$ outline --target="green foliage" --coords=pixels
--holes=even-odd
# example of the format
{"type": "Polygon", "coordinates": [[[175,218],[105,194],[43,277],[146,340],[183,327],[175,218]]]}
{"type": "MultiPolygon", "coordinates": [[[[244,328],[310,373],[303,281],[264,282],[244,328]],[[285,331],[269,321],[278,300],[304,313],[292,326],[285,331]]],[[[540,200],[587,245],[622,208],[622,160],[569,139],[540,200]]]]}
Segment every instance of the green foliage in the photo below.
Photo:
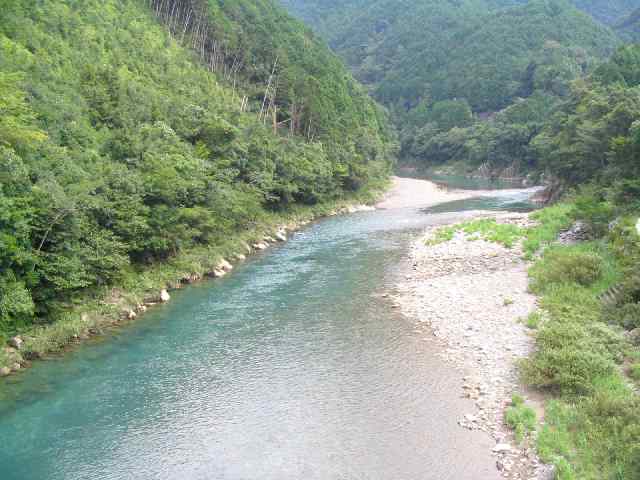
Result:
{"type": "Polygon", "coordinates": [[[528,259],[532,258],[534,254],[554,241],[555,241],[559,233],[570,226],[572,222],[571,212],[573,211],[573,206],[568,203],[558,203],[558,204],[548,207],[533,213],[530,217],[538,223],[535,227],[529,229],[523,244],[525,255],[528,259]]]}
{"type": "MultiPolygon", "coordinates": [[[[165,16],[160,23],[147,2],[124,0],[70,2],[14,0],[0,10],[0,239],[0,338],[36,323],[53,322],[78,304],[103,294],[104,289],[159,262],[167,262],[192,250],[220,245],[268,220],[272,213],[329,202],[382,183],[389,173],[394,147],[385,116],[347,72],[340,61],[303,26],[270,0],[192,2],[203,10],[211,35],[203,49],[208,52],[215,39],[227,55],[215,69],[203,59],[194,31],[172,37],[165,16]],[[272,107],[279,128],[259,117],[265,90],[277,56],[272,107]],[[234,75],[228,73],[235,60],[234,75]]],[[[53,336],[65,338],[76,327],[53,336]]]]}
{"type": "Polygon", "coordinates": [[[604,236],[608,231],[610,223],[614,220],[615,214],[614,206],[609,202],[605,201],[601,196],[597,194],[591,188],[591,191],[583,189],[581,193],[574,198],[574,209],[572,213],[574,218],[582,223],[585,230],[589,233],[592,238],[599,238],[604,236]]]}
{"type": "Polygon", "coordinates": [[[436,230],[431,238],[426,239],[426,245],[433,245],[450,241],[454,236],[456,232],[463,232],[470,240],[480,239],[501,244],[507,248],[512,248],[517,241],[522,238],[525,234],[524,230],[515,225],[498,223],[495,219],[481,219],[454,225],[442,227],[436,230]]]}
{"type": "Polygon", "coordinates": [[[633,0],[608,0],[604,1],[600,0],[574,0],[573,3],[579,8],[605,23],[612,24],[620,19],[637,7],[637,3],[633,0]]]}
{"type": "Polygon", "coordinates": [[[529,435],[535,431],[537,421],[535,412],[532,408],[525,405],[524,399],[520,395],[514,394],[512,398],[511,406],[506,410],[505,417],[506,422],[514,431],[517,442],[520,443],[529,435]]]}
{"type": "MultiPolygon", "coordinates": [[[[594,236],[604,233],[605,238],[571,246],[551,246],[544,251],[542,256],[530,270],[532,289],[541,296],[539,305],[545,319],[536,332],[536,353],[522,363],[522,373],[525,380],[532,385],[552,391],[559,397],[546,405],[545,424],[537,435],[538,452],[543,460],[556,466],[557,478],[594,480],[605,478],[628,479],[640,478],[640,423],[637,416],[638,396],[629,388],[620,367],[631,350],[619,328],[610,324],[616,322],[616,313],[637,302],[635,295],[640,289],[636,280],[637,263],[633,259],[637,241],[634,216],[619,218],[612,229],[593,229],[594,236]],[[614,298],[613,304],[603,308],[602,298],[614,298]]],[[[596,190],[585,189],[576,197],[577,205],[565,204],[563,216],[571,221],[575,218],[594,223],[605,222],[600,213],[626,211],[627,206],[615,204],[615,195],[595,195],[596,190]]],[[[537,214],[541,217],[554,217],[556,212],[548,213],[545,209],[537,214]]],[[[635,326],[622,323],[627,329],[635,326]]],[[[628,372],[633,376],[633,366],[628,372]]]]}
{"type": "Polygon", "coordinates": [[[541,313],[538,311],[534,311],[528,315],[525,321],[525,324],[529,329],[534,330],[539,328],[541,324],[543,319],[541,313]]]}
{"type": "Polygon", "coordinates": [[[625,40],[637,42],[640,38],[640,8],[637,8],[625,16],[620,17],[614,26],[619,35],[625,39],[625,40]]]}
{"type": "Polygon", "coordinates": [[[498,223],[495,219],[480,219],[463,225],[462,230],[469,236],[483,239],[484,240],[501,244],[507,248],[512,248],[517,240],[523,237],[524,231],[519,227],[515,225],[498,223]]]}
{"type": "Polygon", "coordinates": [[[640,382],[640,363],[635,363],[629,367],[629,375],[634,381],[639,382],[640,382]]]}
{"type": "MultiPolygon", "coordinates": [[[[347,62],[360,80],[371,85],[375,96],[389,107],[401,133],[402,155],[406,160],[427,166],[448,162],[463,161],[476,168],[486,163],[496,173],[511,167],[518,173],[529,170],[537,164],[537,154],[529,143],[540,131],[551,109],[570,92],[569,83],[592,70],[598,59],[610,53],[617,43],[614,33],[582,13],[565,0],[445,0],[421,0],[413,3],[403,0],[348,0],[343,2],[310,0],[284,0],[284,5],[315,27],[347,62]],[[511,114],[491,115],[517,104],[517,119],[511,114]],[[471,111],[477,114],[472,123],[471,111]]],[[[614,11],[616,7],[595,8],[586,0],[575,0],[574,4],[601,17],[614,11]]]]}
{"type": "Polygon", "coordinates": [[[542,259],[529,270],[533,283],[531,287],[533,291],[539,292],[553,284],[572,283],[587,287],[593,285],[603,275],[603,260],[597,253],[581,249],[549,248],[544,253],[542,259]]]}
{"type": "Polygon", "coordinates": [[[537,440],[538,452],[543,460],[556,465],[560,478],[594,480],[605,478],[626,479],[639,479],[640,467],[638,460],[640,433],[640,424],[637,418],[638,398],[617,377],[611,377],[599,382],[593,395],[574,403],[557,400],[548,402],[545,411],[546,424],[539,433],[537,440]]]}

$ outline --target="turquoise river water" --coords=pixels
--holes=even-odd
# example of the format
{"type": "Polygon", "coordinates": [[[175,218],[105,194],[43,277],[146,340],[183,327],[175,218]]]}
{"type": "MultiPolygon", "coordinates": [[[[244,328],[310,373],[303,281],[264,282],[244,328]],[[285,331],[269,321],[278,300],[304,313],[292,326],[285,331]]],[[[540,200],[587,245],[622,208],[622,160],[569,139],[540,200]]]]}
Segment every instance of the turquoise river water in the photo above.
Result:
{"type": "Polygon", "coordinates": [[[153,309],[140,320],[104,338],[90,342],[57,359],[40,363],[0,386],[0,480],[92,479],[367,480],[494,480],[499,478],[490,454],[490,438],[457,427],[457,419],[473,407],[460,397],[460,376],[437,356],[438,347],[379,294],[392,288],[404,266],[407,244],[421,228],[463,215],[459,211],[472,208],[521,208],[524,194],[512,192],[425,209],[381,210],[325,219],[292,236],[290,241],[248,260],[225,279],[203,283],[172,293],[172,302],[153,309]]]}

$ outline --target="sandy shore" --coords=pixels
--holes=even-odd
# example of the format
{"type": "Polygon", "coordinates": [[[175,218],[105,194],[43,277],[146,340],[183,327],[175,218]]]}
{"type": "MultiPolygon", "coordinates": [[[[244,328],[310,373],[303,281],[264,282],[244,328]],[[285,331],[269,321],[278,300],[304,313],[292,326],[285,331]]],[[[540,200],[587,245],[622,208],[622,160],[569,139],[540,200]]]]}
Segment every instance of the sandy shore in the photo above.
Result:
{"type": "MultiPolygon", "coordinates": [[[[411,245],[409,270],[396,289],[397,294],[394,299],[404,314],[425,335],[434,336],[442,346],[442,358],[463,373],[460,395],[474,400],[475,410],[467,413],[458,422],[461,428],[484,431],[495,440],[496,467],[504,478],[529,480],[553,478],[553,473],[540,463],[534,452],[526,445],[517,445],[510,430],[504,423],[504,415],[513,393],[522,393],[523,389],[518,380],[516,362],[532,353],[533,340],[522,321],[536,306],[536,298],[528,293],[527,265],[522,259],[522,252],[519,246],[509,249],[495,243],[468,239],[460,232],[447,242],[429,246],[424,242],[438,226],[421,234],[411,245]]],[[[448,192],[427,181],[396,178],[394,189],[378,208],[420,207],[474,196],[477,192],[448,192]]],[[[528,225],[528,214],[485,212],[473,212],[470,216],[495,218],[500,222],[528,225]]]]}
{"type": "Polygon", "coordinates": [[[396,177],[392,177],[393,185],[383,200],[378,203],[376,207],[382,209],[391,209],[413,207],[426,207],[446,202],[458,200],[471,197],[477,195],[477,192],[467,191],[448,191],[432,182],[426,180],[396,177]]]}

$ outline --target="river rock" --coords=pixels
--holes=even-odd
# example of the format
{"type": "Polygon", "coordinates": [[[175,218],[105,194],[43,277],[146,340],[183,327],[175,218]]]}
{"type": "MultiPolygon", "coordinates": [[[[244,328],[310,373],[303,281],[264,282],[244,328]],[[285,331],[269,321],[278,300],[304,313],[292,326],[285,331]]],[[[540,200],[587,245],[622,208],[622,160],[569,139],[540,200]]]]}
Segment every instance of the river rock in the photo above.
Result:
{"type": "Polygon", "coordinates": [[[264,250],[268,248],[268,244],[264,242],[258,242],[254,244],[253,243],[253,248],[260,251],[264,250]]]}
{"type": "Polygon", "coordinates": [[[221,270],[225,272],[230,272],[233,268],[233,267],[228,261],[223,258],[218,264],[216,268],[217,270],[221,270]]]}
{"type": "Polygon", "coordinates": [[[0,377],[4,377],[9,375],[11,374],[11,370],[10,368],[5,366],[5,367],[0,368],[0,377]]]}
{"type": "Polygon", "coordinates": [[[226,275],[227,272],[225,270],[219,269],[215,269],[211,274],[213,278],[221,278],[226,275]]]}
{"type": "Polygon", "coordinates": [[[630,342],[634,345],[640,345],[640,328],[635,328],[635,329],[628,331],[625,335],[630,342]]]}
{"type": "Polygon", "coordinates": [[[137,316],[136,312],[134,310],[130,309],[127,312],[127,319],[130,320],[134,320],[137,316]]]}
{"type": "Polygon", "coordinates": [[[246,256],[243,254],[238,253],[234,255],[234,259],[238,261],[242,261],[246,260],[246,256]]]}
{"type": "Polygon", "coordinates": [[[162,289],[160,293],[160,298],[161,302],[165,303],[169,301],[170,300],[170,296],[167,290],[166,289],[162,289]]]}
{"type": "Polygon", "coordinates": [[[286,234],[282,231],[278,231],[275,235],[275,237],[278,241],[283,242],[287,241],[287,239],[286,234]]]}
{"type": "Polygon", "coordinates": [[[511,447],[509,444],[503,443],[499,443],[493,448],[493,452],[496,453],[507,453],[511,451],[511,447]]]}
{"type": "Polygon", "coordinates": [[[9,345],[19,350],[22,346],[24,342],[23,343],[23,339],[19,336],[15,336],[10,339],[8,343],[9,343],[9,345]]]}
{"type": "Polygon", "coordinates": [[[12,364],[11,369],[13,372],[17,371],[21,369],[21,364],[16,362],[12,364]]]}

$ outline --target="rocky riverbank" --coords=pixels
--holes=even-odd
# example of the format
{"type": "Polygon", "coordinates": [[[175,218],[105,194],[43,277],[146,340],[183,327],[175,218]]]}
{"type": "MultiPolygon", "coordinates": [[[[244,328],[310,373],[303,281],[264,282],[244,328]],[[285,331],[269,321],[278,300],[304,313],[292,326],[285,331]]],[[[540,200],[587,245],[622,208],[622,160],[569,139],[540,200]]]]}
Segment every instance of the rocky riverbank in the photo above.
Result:
{"type": "MultiPolygon", "coordinates": [[[[441,344],[443,358],[464,373],[463,382],[460,386],[460,395],[474,400],[475,408],[458,420],[462,428],[484,431],[495,440],[494,454],[496,458],[496,466],[505,479],[553,479],[553,473],[540,463],[533,450],[525,444],[518,445],[503,419],[514,392],[523,392],[518,380],[516,364],[518,360],[529,355],[533,347],[533,340],[522,322],[536,307],[536,298],[528,292],[527,264],[522,258],[522,252],[519,245],[508,248],[496,243],[470,238],[462,232],[456,232],[450,240],[435,244],[429,241],[438,227],[429,230],[412,245],[410,255],[411,267],[404,280],[398,286],[395,300],[407,317],[415,321],[418,329],[437,338],[441,344]]],[[[494,218],[500,223],[510,223],[526,227],[530,222],[527,214],[493,214],[478,212],[476,216],[494,218]]]]}

